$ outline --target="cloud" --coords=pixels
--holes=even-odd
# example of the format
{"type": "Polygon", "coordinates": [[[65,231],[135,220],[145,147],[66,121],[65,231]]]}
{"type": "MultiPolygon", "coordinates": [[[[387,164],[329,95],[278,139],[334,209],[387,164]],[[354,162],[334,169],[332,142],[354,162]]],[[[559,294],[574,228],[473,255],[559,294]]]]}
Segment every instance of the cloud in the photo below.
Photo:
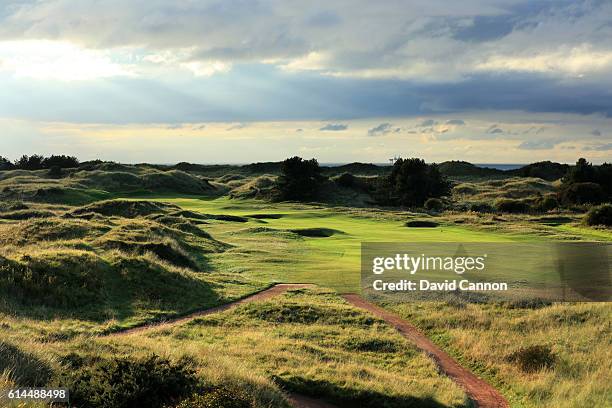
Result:
{"type": "Polygon", "coordinates": [[[342,124],[326,124],[326,125],[320,128],[319,130],[322,131],[343,131],[347,129],[348,129],[348,125],[342,124]]]}
{"type": "Polygon", "coordinates": [[[436,125],[438,122],[432,119],[425,119],[427,120],[423,120],[419,125],[416,126],[421,127],[430,127],[436,125]]]}
{"type": "Polygon", "coordinates": [[[587,146],[584,147],[584,150],[589,151],[608,151],[612,150],[612,143],[608,143],[604,144],[599,144],[595,145],[587,146]]]}
{"type": "Polygon", "coordinates": [[[32,40],[51,39],[70,42],[94,50],[131,48],[148,54],[163,51],[180,55],[176,64],[199,62],[210,68],[211,63],[228,67],[238,63],[268,63],[280,66],[291,64],[313,53],[326,56],[317,67],[321,74],[366,78],[401,78],[422,81],[449,82],[468,79],[480,71],[500,73],[536,72],[553,77],[572,77],[582,75],[606,75],[612,63],[612,47],[609,43],[612,27],[609,23],[612,5],[607,1],[567,0],[547,2],[468,0],[461,2],[446,2],[415,0],[409,8],[402,2],[375,2],[364,0],[345,2],[302,2],[295,0],[246,1],[242,0],[207,0],[187,2],[168,2],[144,0],[110,0],[103,2],[95,0],[56,0],[48,1],[22,0],[5,2],[0,7],[0,40],[32,40]]]}
{"type": "Polygon", "coordinates": [[[445,122],[447,125],[451,125],[464,126],[465,124],[465,122],[463,120],[459,119],[450,119],[452,120],[448,120],[445,122]]]}
{"type": "Polygon", "coordinates": [[[504,132],[505,131],[497,126],[499,125],[491,125],[486,131],[486,133],[491,134],[503,134],[504,132]]]}
{"type": "Polygon", "coordinates": [[[401,131],[401,128],[397,127],[395,127],[390,123],[382,123],[368,130],[368,136],[379,136],[387,134],[392,132],[397,133],[401,131]]]}
{"type": "Polygon", "coordinates": [[[226,131],[230,131],[243,129],[249,126],[248,124],[244,123],[240,123],[233,125],[227,128],[226,127],[226,131]]]}
{"type": "Polygon", "coordinates": [[[561,143],[561,141],[555,140],[529,140],[525,141],[518,145],[518,149],[527,150],[543,150],[550,149],[554,148],[557,144],[561,143]]]}

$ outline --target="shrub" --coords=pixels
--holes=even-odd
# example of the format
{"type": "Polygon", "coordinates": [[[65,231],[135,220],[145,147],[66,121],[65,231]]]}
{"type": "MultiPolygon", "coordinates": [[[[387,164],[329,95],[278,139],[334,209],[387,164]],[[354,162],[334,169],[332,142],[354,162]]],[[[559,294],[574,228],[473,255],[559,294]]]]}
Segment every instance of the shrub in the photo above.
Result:
{"type": "Polygon", "coordinates": [[[525,213],[530,212],[531,208],[527,201],[515,199],[497,199],[494,204],[495,209],[500,212],[511,213],[525,213]]]}
{"type": "Polygon", "coordinates": [[[471,203],[468,207],[470,211],[481,213],[491,213],[495,211],[494,207],[487,203],[481,202],[477,202],[475,203],[471,203]]]}
{"type": "Polygon", "coordinates": [[[49,177],[54,178],[61,178],[63,173],[62,172],[62,168],[58,166],[52,166],[47,173],[49,177]]]}
{"type": "Polygon", "coordinates": [[[339,176],[336,180],[337,184],[343,187],[352,187],[355,185],[356,177],[349,173],[343,173],[343,174],[339,176]]]}
{"type": "Polygon", "coordinates": [[[234,390],[230,390],[224,387],[214,387],[208,389],[201,393],[192,395],[192,396],[178,404],[175,408],[248,408],[252,407],[251,399],[243,392],[234,390]]]}
{"type": "Polygon", "coordinates": [[[542,196],[537,198],[535,202],[535,208],[539,211],[546,212],[555,209],[559,207],[559,203],[556,197],[551,195],[542,196]]]}
{"type": "Polygon", "coordinates": [[[518,365],[521,370],[528,373],[537,371],[546,368],[550,368],[556,363],[556,357],[552,352],[549,346],[540,345],[537,345],[519,349],[507,356],[507,360],[518,365]]]}
{"type": "Polygon", "coordinates": [[[429,198],[425,203],[424,205],[425,209],[432,211],[439,211],[443,209],[444,208],[444,204],[441,199],[433,198],[429,198]]]}
{"type": "Polygon", "coordinates": [[[606,204],[597,206],[590,209],[586,215],[584,220],[586,224],[591,226],[598,225],[608,226],[608,227],[612,226],[612,204],[606,204]]]}
{"type": "Polygon", "coordinates": [[[103,360],[66,371],[58,378],[58,383],[71,390],[71,403],[77,406],[96,408],[162,407],[167,404],[194,393],[199,385],[191,362],[186,359],[182,359],[175,363],[152,354],[148,357],[137,359],[122,357],[103,360]]]}

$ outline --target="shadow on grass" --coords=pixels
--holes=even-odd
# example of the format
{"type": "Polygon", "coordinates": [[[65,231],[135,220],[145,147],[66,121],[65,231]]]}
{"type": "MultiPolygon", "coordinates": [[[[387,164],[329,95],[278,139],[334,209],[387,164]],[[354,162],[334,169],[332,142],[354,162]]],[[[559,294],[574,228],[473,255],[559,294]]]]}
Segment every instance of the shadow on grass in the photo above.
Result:
{"type": "Polygon", "coordinates": [[[0,341],[0,373],[8,372],[11,378],[18,386],[37,387],[46,385],[51,377],[53,372],[50,366],[32,354],[23,351],[12,344],[0,341]]]}
{"type": "MultiPolygon", "coordinates": [[[[366,408],[407,408],[411,407],[418,408],[452,408],[441,403],[430,397],[402,396],[396,396],[386,395],[375,391],[364,389],[358,389],[340,386],[326,381],[309,379],[297,376],[287,376],[283,377],[273,376],[273,380],[278,384],[291,391],[317,398],[326,400],[340,408],[351,408],[355,407],[366,408]]],[[[458,406],[451,406],[454,408],[469,408],[470,404],[463,404],[458,406]]]]}

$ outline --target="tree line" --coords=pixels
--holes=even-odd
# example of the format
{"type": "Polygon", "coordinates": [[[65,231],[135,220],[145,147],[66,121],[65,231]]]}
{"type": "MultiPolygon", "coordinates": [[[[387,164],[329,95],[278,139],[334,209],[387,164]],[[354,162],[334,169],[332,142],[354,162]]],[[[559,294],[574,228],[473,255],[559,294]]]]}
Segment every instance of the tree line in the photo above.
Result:
{"type": "MultiPolygon", "coordinates": [[[[367,187],[379,204],[384,205],[421,207],[429,198],[447,196],[450,192],[451,184],[441,173],[436,164],[427,164],[424,160],[416,158],[400,159],[395,162],[389,175],[378,177],[372,185],[367,187]]],[[[320,167],[316,159],[306,160],[296,156],[281,162],[281,173],[277,183],[276,199],[280,201],[306,201],[316,199],[328,178],[322,175],[320,167]]],[[[351,175],[340,176],[339,183],[349,185],[354,181],[351,175]]]]}
{"type": "Polygon", "coordinates": [[[2,156],[0,156],[0,170],[10,170],[14,169],[29,170],[35,170],[59,168],[59,169],[66,168],[73,168],[79,166],[79,161],[75,156],[59,155],[53,155],[46,157],[36,154],[30,156],[26,155],[21,156],[21,157],[13,162],[2,156]]]}
{"type": "MultiPolygon", "coordinates": [[[[438,198],[450,195],[451,183],[440,171],[436,164],[429,164],[418,158],[400,159],[395,161],[389,174],[375,178],[371,184],[359,185],[370,193],[377,203],[381,205],[412,207],[434,206],[438,198]]],[[[579,204],[597,204],[612,201],[612,164],[605,163],[596,167],[581,157],[574,166],[563,165],[567,168],[556,198],[544,197],[535,206],[544,211],[555,208],[558,202],[566,205],[579,204]]],[[[281,162],[281,174],[278,180],[275,198],[280,201],[303,201],[316,200],[328,179],[323,174],[316,159],[306,160],[296,156],[281,162]]],[[[357,187],[358,179],[350,174],[343,174],[336,182],[342,186],[357,187]]],[[[521,200],[506,200],[516,202],[525,205],[521,200]]],[[[540,163],[543,167],[549,163],[540,163]]]]}

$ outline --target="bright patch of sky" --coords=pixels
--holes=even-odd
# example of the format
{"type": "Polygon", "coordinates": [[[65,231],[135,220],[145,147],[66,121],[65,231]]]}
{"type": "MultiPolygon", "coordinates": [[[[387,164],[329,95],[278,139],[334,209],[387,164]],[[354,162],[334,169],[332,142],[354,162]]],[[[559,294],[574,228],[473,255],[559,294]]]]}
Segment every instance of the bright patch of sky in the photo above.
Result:
{"type": "Polygon", "coordinates": [[[0,117],[3,124],[3,155],[49,151],[127,161],[231,161],[277,160],[293,154],[313,155],[327,161],[385,161],[387,155],[419,155],[435,160],[458,159],[515,162],[549,159],[572,161],[581,154],[595,161],[611,160],[612,100],[612,3],[604,0],[569,1],[485,0],[446,1],[440,0],[385,1],[209,0],[202,1],[96,0],[7,0],[0,4],[0,117]],[[238,160],[233,144],[239,137],[249,153],[238,160]],[[427,126],[410,127],[419,120],[427,126]],[[198,157],[194,149],[208,152],[198,157]]]}

